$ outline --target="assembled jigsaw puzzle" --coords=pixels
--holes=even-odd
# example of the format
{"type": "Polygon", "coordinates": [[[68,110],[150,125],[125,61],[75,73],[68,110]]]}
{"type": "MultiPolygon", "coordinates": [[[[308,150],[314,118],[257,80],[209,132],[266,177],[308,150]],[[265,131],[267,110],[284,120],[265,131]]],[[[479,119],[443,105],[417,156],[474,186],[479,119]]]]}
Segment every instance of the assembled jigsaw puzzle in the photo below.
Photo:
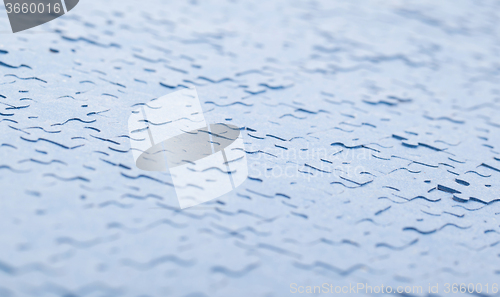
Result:
{"type": "Polygon", "coordinates": [[[174,296],[178,297],[326,295],[375,296],[500,296],[500,1],[349,1],[242,1],[97,1],[81,0],[70,12],[40,26],[13,34],[5,6],[0,6],[0,297],[33,296],[174,296]],[[177,120],[186,137],[203,135],[206,150],[179,140],[177,163],[155,159],[155,154],[172,153],[167,142],[151,151],[155,129],[169,129],[177,120]],[[181,193],[197,196],[209,187],[218,194],[195,202],[184,202],[181,193]],[[217,163],[195,166],[194,161],[217,154],[217,163]],[[184,165],[182,183],[177,182],[179,164],[184,165]],[[174,94],[186,94],[198,100],[185,101],[174,94]],[[189,109],[177,114],[175,102],[189,109]],[[162,108],[176,120],[162,119],[162,108]],[[161,98],[172,98],[169,104],[160,106],[161,98]],[[229,178],[223,186],[214,183],[221,178],[229,178]],[[189,149],[196,151],[197,157],[186,157],[189,149]],[[152,160],[161,165],[139,165],[152,160]],[[136,124],[129,126],[131,115],[136,124]]]}

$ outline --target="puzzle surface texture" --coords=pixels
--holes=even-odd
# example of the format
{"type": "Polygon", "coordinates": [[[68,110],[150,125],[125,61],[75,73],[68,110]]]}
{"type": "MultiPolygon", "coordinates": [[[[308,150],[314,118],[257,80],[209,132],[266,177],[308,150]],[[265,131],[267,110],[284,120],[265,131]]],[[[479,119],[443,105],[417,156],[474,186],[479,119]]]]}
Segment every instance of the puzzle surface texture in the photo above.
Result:
{"type": "Polygon", "coordinates": [[[489,284],[491,289],[476,296],[500,296],[490,284],[500,283],[500,1],[305,1],[289,0],[267,1],[83,1],[69,13],[46,24],[13,35],[3,5],[0,12],[0,296],[170,296],[195,297],[218,296],[289,296],[291,283],[303,286],[365,284],[375,286],[423,286],[423,292],[388,296],[446,296],[426,292],[430,283],[489,284]],[[135,166],[128,120],[134,110],[154,107],[155,100],[170,93],[195,86],[207,124],[223,123],[240,129],[249,176],[238,188],[216,199],[181,210],[169,171],[144,171],[135,166]]]}

